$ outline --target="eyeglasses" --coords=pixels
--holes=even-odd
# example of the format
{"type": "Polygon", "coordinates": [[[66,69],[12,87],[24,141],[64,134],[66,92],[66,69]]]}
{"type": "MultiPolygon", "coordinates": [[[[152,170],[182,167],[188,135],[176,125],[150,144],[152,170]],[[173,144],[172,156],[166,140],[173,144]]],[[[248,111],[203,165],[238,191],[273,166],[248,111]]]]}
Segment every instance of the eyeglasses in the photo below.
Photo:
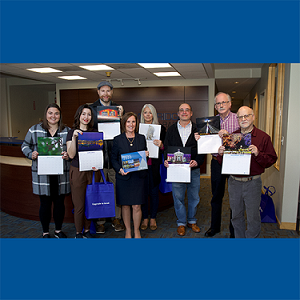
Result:
{"type": "Polygon", "coordinates": [[[184,109],[179,109],[179,112],[182,112],[180,113],[185,112],[190,112],[190,109],[188,108],[184,109]]]}
{"type": "Polygon", "coordinates": [[[242,120],[243,118],[247,119],[254,114],[246,114],[248,115],[238,116],[236,117],[240,120],[242,120]]]}
{"type": "Polygon", "coordinates": [[[215,106],[219,107],[220,106],[222,105],[220,104],[224,105],[230,102],[231,101],[224,101],[216,103],[215,102],[215,106]]]}

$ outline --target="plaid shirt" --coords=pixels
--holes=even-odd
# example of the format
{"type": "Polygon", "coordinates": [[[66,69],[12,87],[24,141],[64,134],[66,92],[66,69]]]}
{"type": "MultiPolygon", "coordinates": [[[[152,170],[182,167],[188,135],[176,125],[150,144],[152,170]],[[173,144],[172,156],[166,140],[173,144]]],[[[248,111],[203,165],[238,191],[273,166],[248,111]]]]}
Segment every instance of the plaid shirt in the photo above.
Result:
{"type": "MultiPolygon", "coordinates": [[[[228,115],[223,119],[220,116],[220,126],[221,130],[224,129],[230,134],[234,132],[240,128],[238,121],[237,115],[234,113],[233,113],[230,111],[228,115]]],[[[213,154],[213,156],[217,157],[217,153],[215,154],[213,154]]],[[[216,115],[219,116],[219,115],[220,114],[216,115]]]]}
{"type": "Polygon", "coordinates": [[[228,115],[223,119],[220,116],[220,125],[221,129],[225,129],[230,134],[239,129],[240,127],[238,122],[237,115],[234,113],[233,113],[230,111],[228,115]]]}

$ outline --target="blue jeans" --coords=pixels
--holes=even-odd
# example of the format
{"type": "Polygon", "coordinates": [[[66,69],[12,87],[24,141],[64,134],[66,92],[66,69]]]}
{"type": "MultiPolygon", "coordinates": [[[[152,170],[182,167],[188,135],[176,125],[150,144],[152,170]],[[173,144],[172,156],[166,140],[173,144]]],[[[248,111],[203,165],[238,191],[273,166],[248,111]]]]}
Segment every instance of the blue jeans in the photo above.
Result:
{"type": "Polygon", "coordinates": [[[194,224],[197,220],[195,217],[197,210],[197,206],[200,200],[199,194],[200,190],[200,168],[196,168],[198,169],[191,170],[191,183],[180,183],[172,182],[172,192],[174,203],[175,212],[178,220],[177,221],[177,226],[186,226],[188,221],[189,224],[194,224]],[[188,207],[188,212],[186,215],[185,200],[185,193],[187,189],[188,207]]]}

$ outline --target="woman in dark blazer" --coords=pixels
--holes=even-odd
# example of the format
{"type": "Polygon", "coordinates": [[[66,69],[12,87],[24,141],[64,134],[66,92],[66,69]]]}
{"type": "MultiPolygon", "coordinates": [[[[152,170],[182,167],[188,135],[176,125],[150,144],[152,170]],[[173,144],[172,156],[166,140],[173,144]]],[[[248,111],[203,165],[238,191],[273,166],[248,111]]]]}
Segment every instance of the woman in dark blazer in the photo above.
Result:
{"type": "Polygon", "coordinates": [[[146,151],[146,156],[150,155],[147,150],[145,136],[138,134],[138,122],[136,114],[132,112],[128,112],[121,118],[121,129],[122,133],[114,138],[111,154],[111,159],[112,165],[116,173],[116,194],[117,204],[122,206],[122,215],[126,230],[125,238],[131,238],[131,206],[132,208],[132,215],[134,227],[134,238],[141,238],[139,227],[140,225],[142,215],[141,206],[145,200],[145,194],[147,170],[143,170],[134,172],[124,172],[122,167],[121,154],[130,153],[140,151],[146,151]]]}

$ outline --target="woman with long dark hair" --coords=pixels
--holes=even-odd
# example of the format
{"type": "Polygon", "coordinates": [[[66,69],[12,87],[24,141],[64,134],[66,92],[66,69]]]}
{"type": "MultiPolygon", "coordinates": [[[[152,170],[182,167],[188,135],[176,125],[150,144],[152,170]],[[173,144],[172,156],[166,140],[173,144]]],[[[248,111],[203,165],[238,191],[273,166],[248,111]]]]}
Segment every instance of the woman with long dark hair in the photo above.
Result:
{"type": "Polygon", "coordinates": [[[70,181],[72,197],[72,201],[74,206],[74,218],[76,230],[76,238],[93,238],[90,231],[91,220],[87,220],[85,216],[85,197],[86,189],[87,185],[92,182],[92,171],[79,171],[78,139],[78,135],[82,135],[84,131],[85,132],[91,131],[92,132],[97,132],[93,127],[94,122],[93,117],[93,113],[89,105],[85,104],[79,107],[76,112],[74,118],[74,123],[71,131],[69,131],[67,138],[67,149],[70,159],[72,159],[70,169],[70,181]],[[82,232],[84,227],[84,232],[82,232]]]}
{"type": "Polygon", "coordinates": [[[64,199],[66,194],[70,193],[69,174],[69,168],[68,155],[66,151],[66,139],[69,128],[62,123],[61,109],[57,104],[53,103],[47,106],[44,113],[44,117],[42,123],[36,124],[30,128],[21,147],[22,151],[26,157],[32,160],[32,177],[33,193],[39,195],[40,199],[40,204],[39,215],[43,230],[43,238],[50,238],[49,227],[51,219],[51,208],[53,202],[53,215],[55,226],[54,236],[57,238],[64,238],[68,237],[61,231],[65,212],[64,199]],[[37,170],[37,159],[39,154],[37,150],[38,141],[38,137],[58,137],[62,138],[63,150],[62,155],[62,159],[64,159],[63,170],[63,174],[59,175],[38,175],[37,170]]]}

